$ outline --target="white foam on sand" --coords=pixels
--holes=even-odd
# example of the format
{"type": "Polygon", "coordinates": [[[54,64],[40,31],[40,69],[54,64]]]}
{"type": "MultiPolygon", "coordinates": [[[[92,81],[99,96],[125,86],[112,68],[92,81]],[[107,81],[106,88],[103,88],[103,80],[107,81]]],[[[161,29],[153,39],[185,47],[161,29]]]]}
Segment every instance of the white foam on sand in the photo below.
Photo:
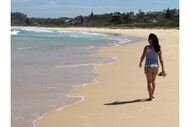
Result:
{"type": "Polygon", "coordinates": [[[59,66],[55,66],[55,68],[64,68],[75,67],[86,66],[93,65],[93,63],[88,63],[90,64],[81,64],[71,65],[59,66]]]}
{"type": "Polygon", "coordinates": [[[53,33],[55,31],[51,30],[41,29],[21,29],[24,30],[34,32],[40,32],[53,33]]]}
{"type": "Polygon", "coordinates": [[[89,83],[85,83],[81,85],[75,85],[77,86],[72,85],[73,89],[74,88],[70,93],[65,96],[74,98],[78,97],[76,98],[81,98],[81,100],[71,104],[68,104],[64,106],[63,107],[58,109],[54,111],[49,111],[51,112],[46,113],[39,118],[33,121],[33,126],[36,127],[35,122],[39,120],[44,118],[44,116],[52,112],[59,111],[69,106],[82,102],[85,98],[82,96],[70,96],[69,94],[73,92],[73,91],[77,89],[78,86],[85,86],[89,84],[97,84],[98,82],[96,79],[101,76],[103,75],[101,74],[99,74],[95,72],[96,68],[97,65],[108,64],[110,64],[120,61],[118,58],[114,57],[110,57],[108,58],[112,58],[118,61],[113,61],[108,63],[94,64],[90,64],[93,65],[94,69],[93,68],[93,73],[98,74],[98,75],[93,81],[89,83]]]}
{"type": "Polygon", "coordinates": [[[16,48],[19,50],[31,49],[30,48],[32,47],[25,47],[21,48],[16,48]]]}

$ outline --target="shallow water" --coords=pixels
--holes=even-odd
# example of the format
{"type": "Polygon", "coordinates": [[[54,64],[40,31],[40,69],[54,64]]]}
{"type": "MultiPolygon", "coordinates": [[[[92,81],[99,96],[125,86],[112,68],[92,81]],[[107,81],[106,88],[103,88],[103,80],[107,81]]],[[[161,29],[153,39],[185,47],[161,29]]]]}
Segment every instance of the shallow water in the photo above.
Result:
{"type": "Polygon", "coordinates": [[[92,83],[97,76],[100,76],[94,72],[95,66],[93,65],[99,64],[103,64],[118,61],[114,58],[100,57],[93,56],[100,48],[118,45],[121,45],[137,41],[143,38],[124,37],[111,35],[112,34],[97,33],[77,31],[66,31],[26,29],[12,29],[11,32],[11,123],[12,127],[33,127],[33,121],[42,117],[46,113],[60,109],[67,105],[73,104],[82,100],[82,97],[71,97],[67,96],[71,91],[75,89],[75,86],[80,85],[87,83],[92,83]]]}

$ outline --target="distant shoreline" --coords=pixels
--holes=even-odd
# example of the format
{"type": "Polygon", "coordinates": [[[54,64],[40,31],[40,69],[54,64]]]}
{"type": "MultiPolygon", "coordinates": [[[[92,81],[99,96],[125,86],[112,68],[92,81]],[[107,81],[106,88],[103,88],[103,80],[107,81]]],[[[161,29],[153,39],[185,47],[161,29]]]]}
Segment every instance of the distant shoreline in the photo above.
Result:
{"type": "MultiPolygon", "coordinates": [[[[162,28],[151,28],[153,29],[145,28],[138,28],[128,29],[124,29],[118,28],[114,29],[102,27],[101,28],[97,27],[52,27],[36,26],[11,26],[11,28],[26,29],[40,29],[55,30],[62,30],[77,31],[95,32],[98,32],[109,33],[113,34],[117,36],[134,36],[135,38],[134,34],[129,34],[131,33],[126,34],[120,31],[130,30],[128,31],[145,30],[180,30],[177,28],[166,29],[162,28]]],[[[147,38],[144,36],[140,36],[138,37],[143,37],[147,38]]]]}
{"type": "Polygon", "coordinates": [[[85,27],[71,26],[66,27],[52,26],[11,26],[11,28],[40,28],[44,29],[45,28],[50,29],[54,28],[52,29],[58,29],[73,28],[98,28],[113,29],[167,29],[165,30],[170,29],[175,29],[179,30],[181,28],[177,27],[108,27],[110,26],[106,27],[85,27]]]}
{"type": "MultiPolygon", "coordinates": [[[[54,30],[64,30],[70,28],[71,28],[71,29],[70,29],[68,30],[75,31],[80,31],[80,28],[97,28],[97,27],[50,27],[36,26],[11,26],[11,28],[15,28],[16,30],[16,28],[21,29],[39,29],[54,30]],[[72,29],[73,28],[75,28],[73,29],[77,28],[76,30],[72,30],[72,29]]],[[[116,36],[123,36],[121,34],[115,33],[110,33],[116,36]]],[[[88,32],[94,32],[92,31],[85,31],[88,32]]],[[[108,29],[110,28],[106,28],[104,29],[108,29]]],[[[84,31],[83,29],[82,31],[84,31]]],[[[106,33],[105,31],[104,33],[106,33]]]]}

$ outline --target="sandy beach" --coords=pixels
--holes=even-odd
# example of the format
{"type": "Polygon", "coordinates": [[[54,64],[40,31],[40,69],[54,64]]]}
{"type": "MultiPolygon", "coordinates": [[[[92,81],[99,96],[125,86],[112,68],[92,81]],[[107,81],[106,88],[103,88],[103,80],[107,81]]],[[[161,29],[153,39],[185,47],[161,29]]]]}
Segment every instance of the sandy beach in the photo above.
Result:
{"type": "MultiPolygon", "coordinates": [[[[152,101],[143,101],[148,98],[148,95],[146,79],[144,72],[144,66],[141,68],[138,67],[144,46],[148,45],[148,41],[143,41],[134,43],[130,43],[122,46],[117,46],[101,49],[95,56],[114,57],[119,58],[119,61],[114,63],[108,64],[96,65],[96,70],[94,71],[102,76],[96,78],[96,83],[90,84],[83,86],[78,86],[77,89],[70,93],[70,96],[83,96],[84,100],[79,103],[68,106],[59,111],[53,112],[46,115],[41,119],[35,122],[37,127],[140,127],[179,127],[179,30],[175,29],[119,29],[97,28],[51,28],[39,27],[42,29],[49,29],[81,31],[96,32],[103,32],[117,34],[125,36],[143,37],[148,38],[149,33],[155,33],[158,37],[162,49],[164,62],[165,66],[165,70],[168,75],[165,77],[156,77],[157,86],[155,92],[155,99],[152,101]]],[[[160,65],[159,72],[162,70],[160,65]]],[[[35,27],[26,27],[29,28],[37,28],[35,27]]]]}

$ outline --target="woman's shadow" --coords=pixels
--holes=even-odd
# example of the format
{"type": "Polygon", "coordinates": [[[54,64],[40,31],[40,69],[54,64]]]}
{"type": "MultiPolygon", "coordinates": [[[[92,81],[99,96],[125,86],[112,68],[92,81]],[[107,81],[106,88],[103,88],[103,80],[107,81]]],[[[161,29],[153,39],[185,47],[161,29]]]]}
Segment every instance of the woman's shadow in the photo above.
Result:
{"type": "Polygon", "coordinates": [[[143,102],[147,102],[148,101],[146,97],[146,99],[139,99],[128,101],[119,101],[121,102],[117,101],[111,103],[107,103],[103,105],[116,105],[127,104],[132,103],[143,102]]]}

